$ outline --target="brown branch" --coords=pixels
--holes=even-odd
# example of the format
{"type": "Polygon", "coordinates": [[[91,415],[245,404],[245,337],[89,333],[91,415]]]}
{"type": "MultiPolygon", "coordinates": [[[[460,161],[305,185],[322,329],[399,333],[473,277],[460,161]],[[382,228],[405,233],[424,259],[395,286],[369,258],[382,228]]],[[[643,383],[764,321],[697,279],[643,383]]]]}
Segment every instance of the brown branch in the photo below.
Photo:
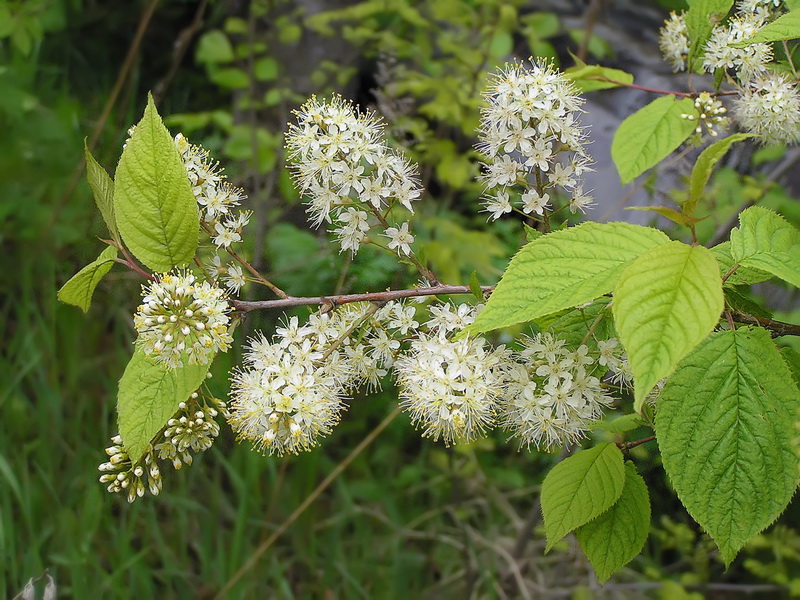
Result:
{"type": "Polygon", "coordinates": [[[657,438],[653,435],[645,438],[633,441],[627,442],[618,442],[617,445],[621,450],[628,450],[648,442],[653,441],[657,438]]]}
{"type": "MultiPolygon", "coordinates": [[[[341,295],[337,296],[289,297],[275,300],[259,301],[252,301],[228,300],[234,309],[240,312],[248,312],[256,310],[313,305],[324,305],[333,306],[357,302],[386,302],[406,298],[428,296],[443,294],[468,294],[473,293],[469,286],[440,285],[431,287],[385,291],[381,292],[341,295]]],[[[486,294],[494,290],[495,286],[481,286],[481,291],[486,294]]]]}
{"type": "Polygon", "coordinates": [[[752,315],[736,310],[732,310],[731,315],[734,321],[764,328],[770,331],[773,337],[788,335],[796,336],[800,336],[800,325],[791,324],[763,317],[752,315]]]}

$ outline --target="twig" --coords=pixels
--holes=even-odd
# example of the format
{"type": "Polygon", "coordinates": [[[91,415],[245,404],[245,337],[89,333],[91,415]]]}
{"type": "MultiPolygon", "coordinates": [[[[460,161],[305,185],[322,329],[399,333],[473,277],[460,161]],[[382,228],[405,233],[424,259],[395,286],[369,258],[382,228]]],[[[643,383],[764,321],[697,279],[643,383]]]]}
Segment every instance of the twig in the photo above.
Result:
{"type": "MultiPolygon", "coordinates": [[[[239,312],[248,312],[257,310],[314,305],[339,305],[357,302],[386,302],[406,298],[437,295],[458,294],[468,294],[473,293],[469,286],[440,285],[430,287],[396,290],[368,293],[340,295],[335,296],[297,297],[288,297],[275,300],[259,301],[245,301],[230,299],[229,303],[239,312]]],[[[484,294],[492,292],[496,286],[480,286],[484,294]]]]}
{"type": "Polygon", "coordinates": [[[605,3],[605,0],[592,0],[586,11],[585,18],[584,36],[579,47],[577,55],[580,60],[584,62],[587,60],[589,43],[592,36],[594,28],[599,18],[600,12],[605,3]]]}
{"type": "Polygon", "coordinates": [[[366,436],[331,472],[306,498],[276,530],[254,551],[252,555],[238,571],[231,577],[220,591],[213,600],[220,600],[226,596],[248,571],[254,567],[262,556],[275,542],[331,484],[367,446],[371,444],[378,436],[401,412],[401,408],[397,407],[366,436]]]}
{"type": "Polygon", "coordinates": [[[648,442],[653,441],[657,438],[655,435],[641,439],[628,442],[622,442],[616,444],[622,450],[628,450],[648,442]]]}
{"type": "Polygon", "coordinates": [[[800,336],[800,325],[791,324],[763,317],[752,315],[733,309],[730,313],[734,321],[751,325],[755,325],[766,329],[771,332],[773,337],[776,337],[785,335],[800,336]]]}

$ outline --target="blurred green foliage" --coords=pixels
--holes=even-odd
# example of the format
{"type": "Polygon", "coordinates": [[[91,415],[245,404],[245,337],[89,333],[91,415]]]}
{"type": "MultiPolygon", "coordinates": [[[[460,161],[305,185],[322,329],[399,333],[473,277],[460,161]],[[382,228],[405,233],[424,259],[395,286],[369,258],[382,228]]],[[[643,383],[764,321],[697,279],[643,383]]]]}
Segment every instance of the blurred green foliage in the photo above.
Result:
{"type": "MultiPolygon", "coordinates": [[[[234,442],[229,432],[191,468],[167,474],[163,495],[130,506],[107,494],[95,478],[103,449],[116,430],[113,409],[117,382],[132,351],[131,313],[138,301],[140,279],[118,268],[102,283],[88,316],[56,302],[56,289],[101,251],[102,224],[80,170],[84,139],[98,133],[95,155],[112,172],[128,125],[139,117],[147,90],[155,90],[169,126],[208,148],[226,167],[233,181],[248,188],[255,215],[248,254],[281,286],[297,295],[382,289],[414,283],[410,271],[380,253],[362,252],[355,263],[334,251],[323,234],[311,231],[283,166],[282,131],[292,112],[309,94],[339,92],[382,111],[393,140],[420,163],[429,198],[420,207],[417,226],[424,256],[447,283],[466,283],[474,270],[480,283],[492,283],[525,236],[519,223],[504,220],[488,228],[478,210],[477,159],[472,147],[485,74],[515,54],[565,60],[567,48],[576,52],[585,32],[567,28],[557,13],[535,10],[524,0],[367,0],[312,14],[311,3],[259,0],[248,3],[172,0],[159,3],[106,121],[98,121],[149,2],[105,3],[89,0],[0,0],[0,305],[0,593],[10,598],[48,568],[64,598],[212,598],[255,552],[257,547],[392,408],[392,389],[353,399],[344,423],[316,451],[300,457],[265,458],[234,442]]],[[[419,438],[402,416],[367,450],[244,577],[229,598],[516,598],[515,567],[565,597],[602,597],[570,543],[543,559],[536,497],[541,478],[557,457],[515,451],[500,435],[449,451],[419,438]]],[[[671,494],[653,494],[654,515],[679,515],[661,521],[643,554],[611,582],[630,585],[615,597],[696,597],[705,582],[770,583],[797,594],[800,572],[793,506],[775,530],[759,537],[727,573],[671,494]],[[663,588],[635,586],[661,581],[663,588]]],[[[791,217],[798,205],[776,187],[723,170],[715,178],[713,199],[730,212],[752,195],[791,217]]],[[[668,488],[655,451],[642,445],[633,452],[652,490],[668,488]]],[[[227,371],[239,360],[233,352],[216,362],[211,387],[224,396],[227,371]]],[[[264,314],[247,321],[245,331],[273,327],[280,315],[264,314]]],[[[599,60],[610,55],[609,44],[594,35],[586,46],[599,60]]],[[[707,239],[719,224],[701,222],[697,233],[707,239]]]]}

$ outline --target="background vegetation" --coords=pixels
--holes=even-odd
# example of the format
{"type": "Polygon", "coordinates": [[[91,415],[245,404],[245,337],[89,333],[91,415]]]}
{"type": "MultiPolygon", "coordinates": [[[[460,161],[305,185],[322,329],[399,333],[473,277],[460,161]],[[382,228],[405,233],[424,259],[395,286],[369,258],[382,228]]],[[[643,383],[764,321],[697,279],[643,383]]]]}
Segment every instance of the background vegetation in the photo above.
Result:
{"type": "MultiPolygon", "coordinates": [[[[644,41],[653,40],[665,9],[681,3],[531,2],[520,0],[367,0],[362,2],[150,0],[120,4],[87,0],[0,0],[0,445],[0,596],[13,597],[29,579],[49,570],[63,598],[213,598],[223,589],[230,598],[519,598],[521,578],[532,597],[777,597],[800,593],[800,546],[796,503],[725,572],[708,539],[692,523],[670,492],[652,443],[633,451],[653,493],[654,527],[643,555],[601,589],[571,540],[544,557],[539,525],[538,484],[558,457],[518,451],[500,436],[448,450],[420,438],[403,416],[394,421],[265,553],[258,547],[393,408],[393,389],[354,399],[342,425],[316,451],[300,457],[265,458],[234,442],[229,431],[189,469],[167,473],[163,495],[130,505],[106,492],[95,480],[103,449],[116,430],[113,409],[117,382],[132,351],[132,317],[141,283],[135,275],[116,269],[102,285],[88,316],[55,301],[56,289],[99,252],[102,226],[81,170],[84,138],[107,169],[114,169],[128,126],[140,117],[147,91],[152,90],[170,128],[207,147],[247,191],[256,216],[251,224],[249,255],[283,288],[296,295],[371,290],[413,284],[413,275],[390,258],[362,252],[353,263],[307,227],[304,211],[283,167],[282,132],[294,109],[310,94],[337,91],[384,114],[394,140],[420,162],[428,198],[419,204],[422,251],[444,282],[466,283],[473,270],[482,283],[493,283],[523,238],[519,223],[509,219],[488,227],[478,211],[477,163],[471,149],[485,73],[513,56],[542,56],[571,65],[569,52],[613,67],[624,59],[610,24],[627,23],[644,41]]],[[[715,179],[721,220],[700,225],[705,240],[724,232],[725,215],[759,197],[797,223],[800,211],[780,182],[798,157],[781,149],[735,156],[715,179]]],[[[750,297],[791,317],[792,298],[777,287],[750,297]]],[[[239,361],[233,353],[216,361],[212,386],[224,396],[227,368],[239,361]]],[[[273,326],[280,314],[255,316],[240,333],[273,326]]],[[[658,180],[646,181],[653,196],[669,192],[658,180]]]]}

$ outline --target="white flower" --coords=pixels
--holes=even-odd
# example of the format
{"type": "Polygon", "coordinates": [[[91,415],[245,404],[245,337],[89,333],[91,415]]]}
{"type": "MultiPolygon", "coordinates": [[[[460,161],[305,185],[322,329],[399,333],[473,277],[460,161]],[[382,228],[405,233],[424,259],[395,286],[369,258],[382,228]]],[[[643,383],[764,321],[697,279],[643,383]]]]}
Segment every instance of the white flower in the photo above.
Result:
{"type": "Polygon", "coordinates": [[[528,189],[522,196],[523,207],[522,208],[523,212],[527,214],[535,213],[539,215],[543,215],[545,209],[548,208],[550,196],[546,193],[540,196],[538,192],[534,189],[528,189]]]}
{"type": "Polygon", "coordinates": [[[391,361],[400,344],[380,328],[380,323],[365,321],[370,304],[348,304],[330,313],[312,315],[305,325],[293,316],[276,330],[276,337],[272,342],[261,335],[249,340],[244,357],[244,366],[233,373],[229,422],[239,437],[250,441],[261,451],[279,455],[309,450],[338,423],[347,393],[363,382],[375,388],[386,373],[386,362],[391,361]],[[359,324],[364,327],[377,327],[365,340],[358,328],[359,324]]]}
{"type": "Polygon", "coordinates": [[[423,427],[423,435],[437,440],[441,438],[447,446],[459,440],[469,442],[482,435],[486,428],[492,425],[497,401],[504,388],[504,377],[502,369],[504,350],[490,350],[483,338],[464,339],[457,341],[449,341],[442,336],[421,334],[411,344],[409,352],[398,359],[394,366],[400,392],[401,406],[409,412],[413,423],[423,427]]]}
{"type": "Polygon", "coordinates": [[[659,45],[662,53],[667,60],[671,63],[674,72],[683,71],[686,67],[686,61],[690,48],[687,25],[686,25],[684,12],[679,13],[671,12],[669,18],[665,22],[664,26],[660,30],[660,38],[659,45]]]}
{"type": "Polygon", "coordinates": [[[601,416],[603,408],[613,400],[603,392],[599,378],[592,373],[595,360],[586,345],[580,345],[574,350],[567,349],[565,342],[546,333],[523,339],[523,347],[514,358],[516,362],[508,371],[508,390],[499,408],[503,426],[520,439],[521,445],[528,447],[532,445],[549,451],[566,443],[573,443],[582,437],[589,424],[601,416]]]}
{"type": "Polygon", "coordinates": [[[569,209],[573,214],[580,210],[581,212],[585,213],[587,208],[594,206],[594,198],[583,191],[582,187],[576,187],[572,194],[569,203],[569,209]]]}
{"type": "Polygon", "coordinates": [[[225,285],[232,293],[238,294],[240,290],[246,282],[241,266],[230,264],[227,269],[227,275],[223,277],[225,285]]]}
{"type": "Polygon", "coordinates": [[[400,302],[391,302],[386,306],[389,307],[387,328],[398,330],[401,335],[405,335],[410,331],[415,332],[420,323],[413,319],[416,313],[416,308],[412,306],[405,306],[400,302]]]}
{"type": "Polygon", "coordinates": [[[577,171],[573,165],[586,163],[590,159],[584,147],[585,133],[578,123],[577,116],[583,101],[570,81],[548,63],[533,61],[530,65],[508,64],[495,75],[484,95],[488,106],[482,109],[478,149],[487,159],[481,179],[486,184],[485,210],[491,214],[490,219],[495,219],[512,210],[507,188],[518,185],[522,186],[522,204],[530,203],[524,212],[543,214],[546,202],[539,205],[529,191],[535,189],[542,198],[549,196],[544,188],[556,186],[570,188],[576,185],[577,171]],[[571,166],[565,167],[560,163],[565,160],[571,166]]]}
{"type": "Polygon", "coordinates": [[[373,113],[361,113],[338,95],[326,103],[313,98],[296,111],[298,122],[289,126],[286,145],[295,180],[301,192],[309,197],[307,209],[316,228],[324,222],[330,223],[330,230],[338,236],[342,250],[357,251],[371,226],[379,221],[384,222],[389,211],[398,204],[413,212],[413,203],[420,198],[418,168],[387,146],[384,140],[383,125],[373,113]],[[353,223],[353,212],[359,213],[358,223],[353,223]]]}
{"type": "Polygon", "coordinates": [[[491,213],[489,219],[492,220],[498,220],[503,214],[511,212],[512,206],[509,200],[508,192],[502,191],[493,196],[489,196],[485,206],[485,212],[491,213]]]}
{"type": "Polygon", "coordinates": [[[789,81],[785,75],[777,74],[770,74],[755,81],[746,87],[734,105],[735,116],[741,127],[748,131],[763,137],[759,140],[764,144],[797,143],[800,132],[800,93],[795,83],[789,81]]]}
{"type": "Polygon", "coordinates": [[[223,223],[219,222],[215,224],[215,229],[218,234],[211,239],[217,247],[223,247],[228,248],[232,243],[241,242],[241,235],[234,229],[228,229],[223,223]]]}
{"type": "Polygon", "coordinates": [[[414,241],[414,236],[408,231],[408,224],[406,221],[399,229],[392,227],[387,228],[384,236],[389,238],[390,240],[388,247],[393,250],[397,250],[398,255],[411,255],[411,250],[410,246],[414,241]]]}
{"type": "Polygon", "coordinates": [[[206,282],[198,283],[192,273],[179,271],[161,275],[159,280],[143,287],[143,299],[134,318],[134,325],[138,333],[136,342],[146,354],[171,369],[183,366],[185,359],[190,364],[205,364],[219,351],[227,351],[233,339],[228,330],[230,308],[222,290],[206,282]]]}
{"type": "Polygon", "coordinates": [[[460,304],[456,307],[452,304],[447,302],[440,304],[435,304],[430,306],[431,317],[425,324],[428,329],[433,332],[447,333],[453,331],[459,331],[472,324],[479,313],[483,308],[484,304],[472,305],[464,303],[460,304]]]}
{"type": "Polygon", "coordinates": [[[766,73],[768,64],[772,58],[772,50],[770,45],[765,43],[757,43],[748,45],[742,48],[736,48],[731,45],[752,38],[765,23],[765,19],[763,15],[751,13],[741,13],[731,18],[725,25],[716,25],[712,31],[711,35],[705,46],[705,52],[703,66],[708,72],[713,72],[717,69],[728,69],[735,70],[737,76],[741,82],[745,83],[757,76],[766,73]]]}

